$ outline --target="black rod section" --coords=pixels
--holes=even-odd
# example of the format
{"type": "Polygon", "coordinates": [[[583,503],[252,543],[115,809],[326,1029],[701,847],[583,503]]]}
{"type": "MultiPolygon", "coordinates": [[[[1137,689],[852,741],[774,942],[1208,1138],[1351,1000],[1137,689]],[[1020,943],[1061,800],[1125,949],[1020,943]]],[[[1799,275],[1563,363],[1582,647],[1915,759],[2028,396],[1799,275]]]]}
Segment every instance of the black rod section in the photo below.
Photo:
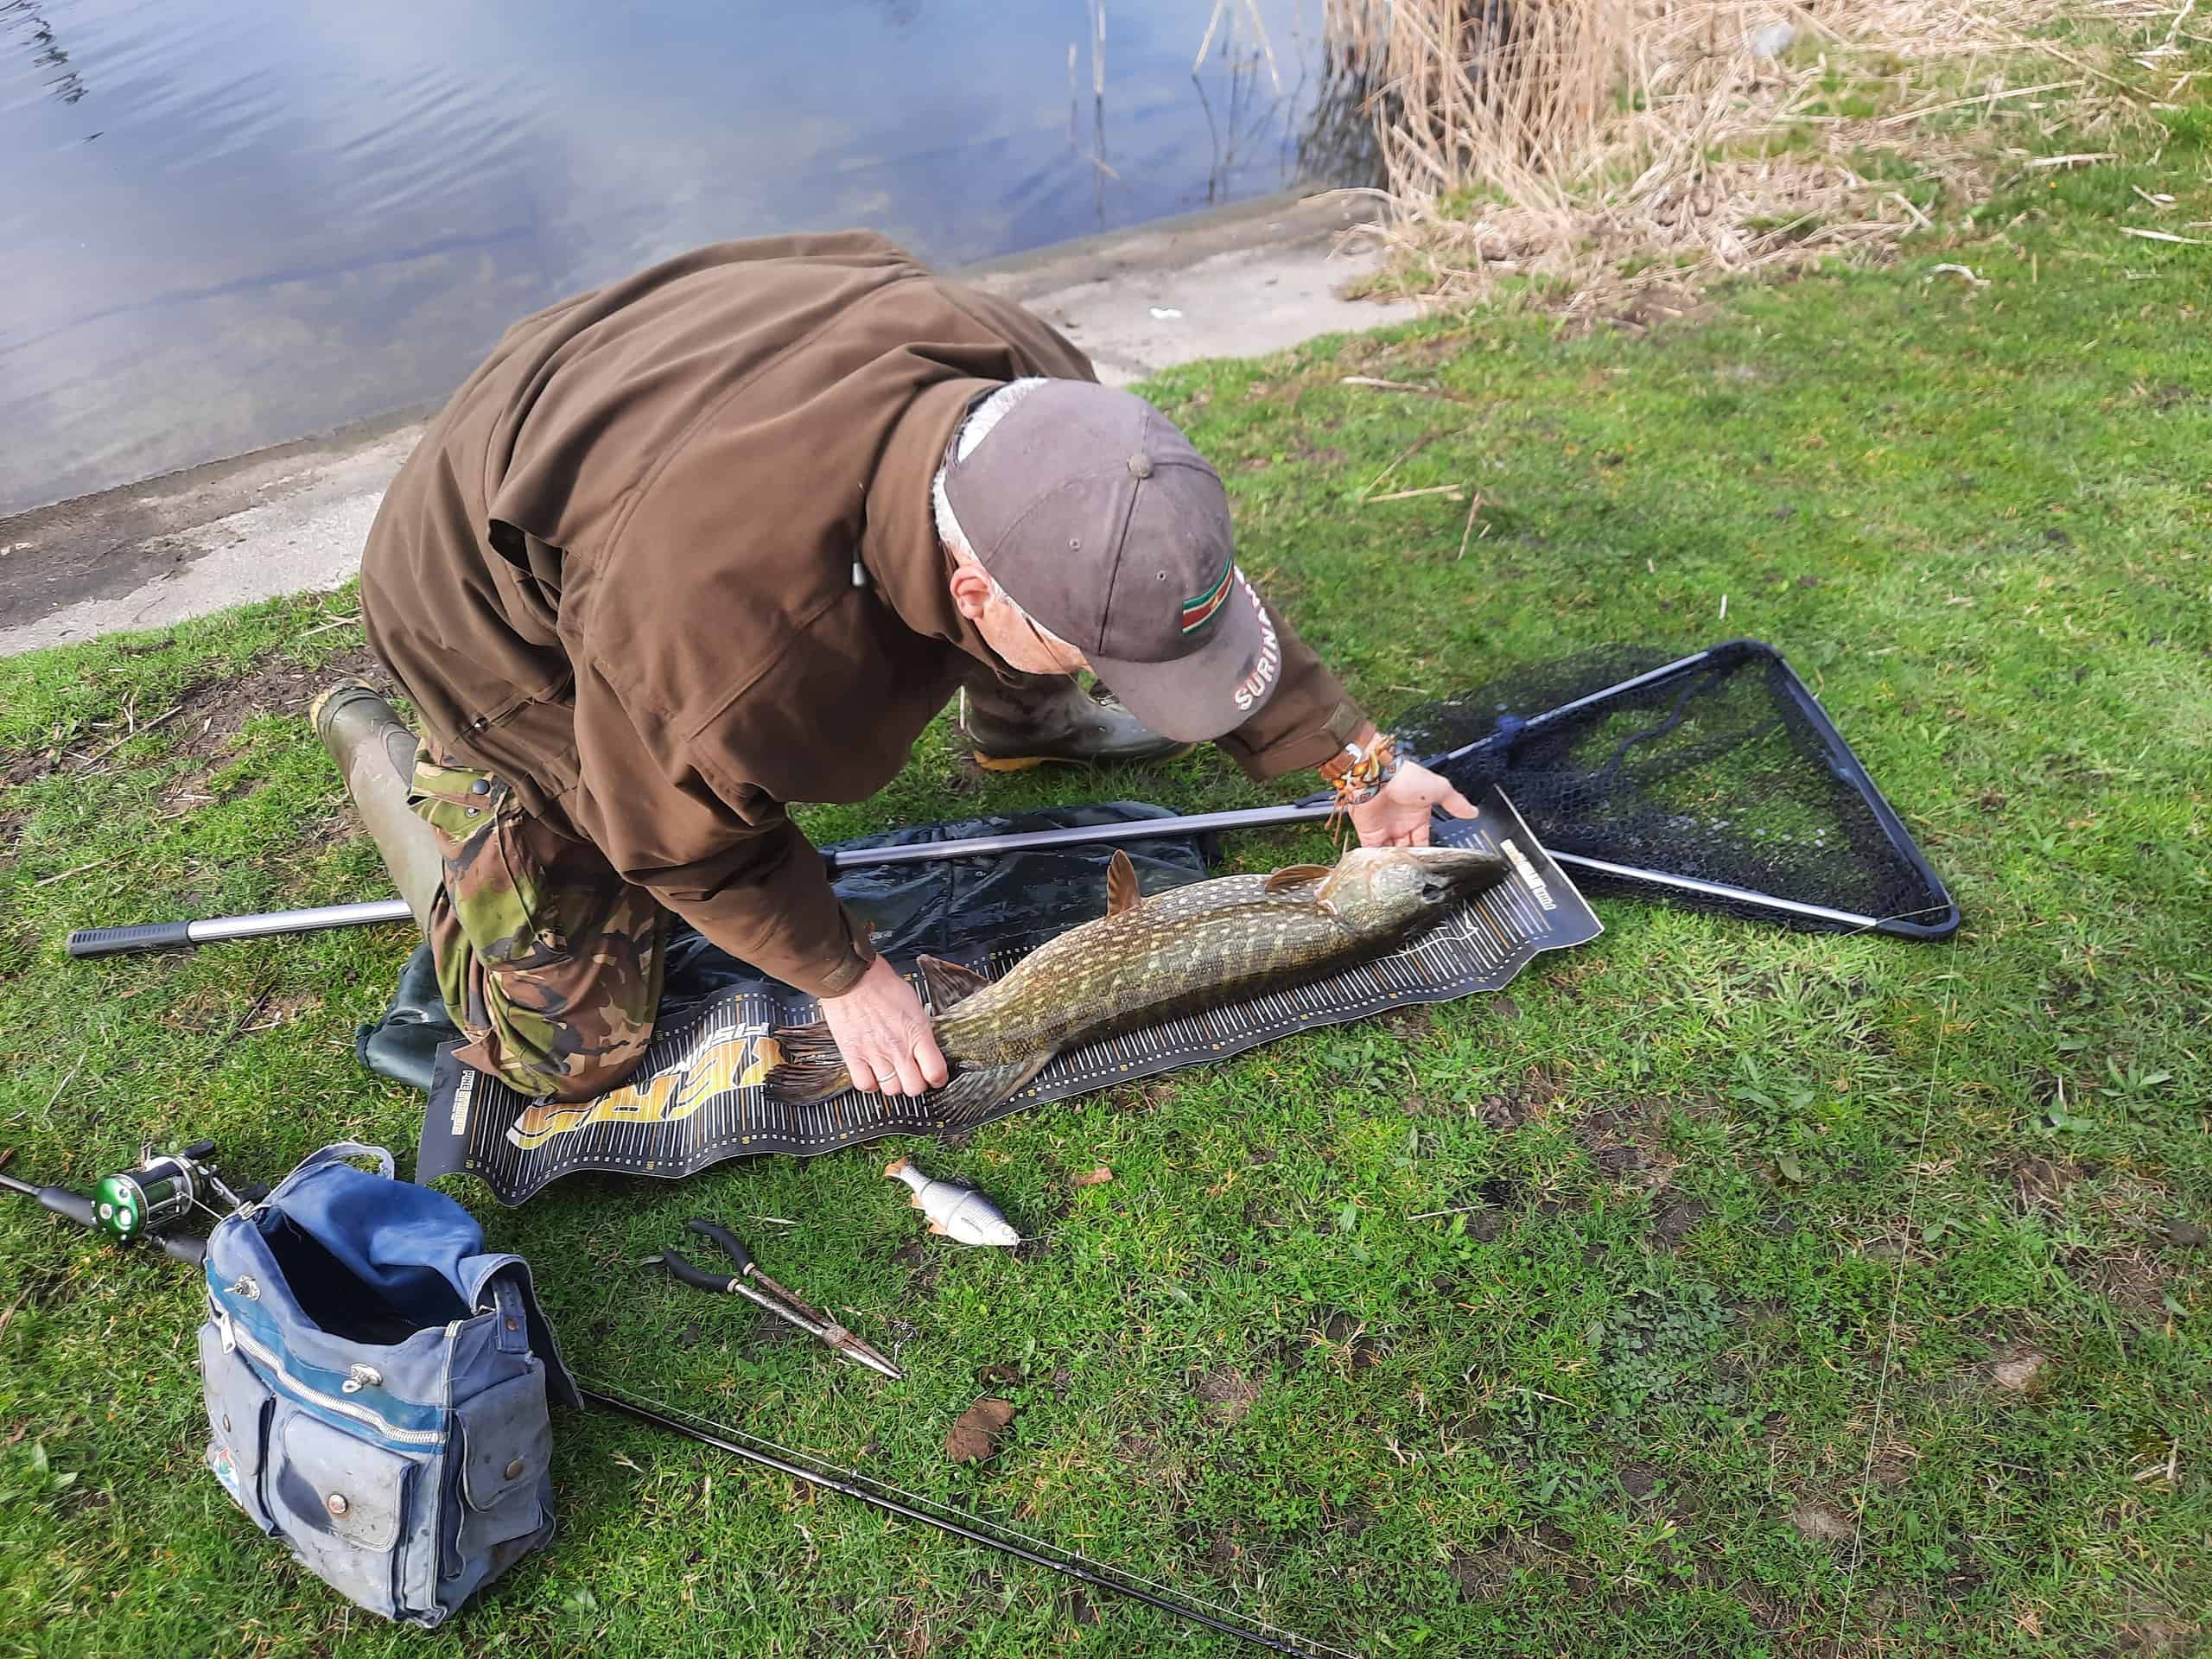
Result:
{"type": "Polygon", "coordinates": [[[585,1403],[633,1418],[804,1482],[861,1501],[903,1520],[922,1523],[1021,1560],[1131,1598],[1160,1610],[1268,1650],[1301,1659],[1319,1659],[1313,1650],[1160,1595],[1071,1560],[1053,1558],[949,1517],[933,1514],[830,1472],[810,1468],[645,1406],[639,1405],[579,1382],[579,1391],[585,1403]]]}

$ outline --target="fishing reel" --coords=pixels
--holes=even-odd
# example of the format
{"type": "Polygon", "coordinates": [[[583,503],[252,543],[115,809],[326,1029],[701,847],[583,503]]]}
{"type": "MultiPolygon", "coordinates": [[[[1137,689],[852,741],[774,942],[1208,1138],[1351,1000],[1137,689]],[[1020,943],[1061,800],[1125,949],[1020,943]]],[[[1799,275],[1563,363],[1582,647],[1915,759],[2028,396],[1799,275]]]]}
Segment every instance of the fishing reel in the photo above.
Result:
{"type": "Polygon", "coordinates": [[[172,1153],[157,1153],[153,1143],[145,1143],[137,1166],[100,1178],[92,1193],[93,1228],[124,1241],[165,1230],[185,1217],[204,1193],[213,1193],[233,1211],[247,1201],[224,1183],[213,1161],[217,1147],[212,1140],[200,1140],[172,1153]]]}
{"type": "Polygon", "coordinates": [[[215,1142],[203,1139],[173,1153],[157,1153],[151,1141],[143,1146],[137,1165],[100,1178],[90,1196],[57,1186],[37,1185],[0,1173],[0,1189],[32,1198],[48,1211],[82,1227],[124,1243],[144,1240],[175,1259],[196,1265],[203,1258],[204,1240],[175,1228],[195,1205],[216,1212],[202,1196],[212,1192],[233,1213],[264,1199],[270,1189],[256,1183],[236,1192],[223,1181],[214,1164],[215,1142]]]}

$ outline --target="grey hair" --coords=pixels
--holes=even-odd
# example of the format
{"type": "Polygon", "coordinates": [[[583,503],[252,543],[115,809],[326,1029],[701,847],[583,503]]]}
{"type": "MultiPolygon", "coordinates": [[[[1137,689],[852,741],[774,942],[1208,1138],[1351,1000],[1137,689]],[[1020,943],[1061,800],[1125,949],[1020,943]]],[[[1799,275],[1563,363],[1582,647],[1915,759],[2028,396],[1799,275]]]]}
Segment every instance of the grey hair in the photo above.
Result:
{"type": "MultiPolygon", "coordinates": [[[[955,439],[954,459],[964,460],[977,448],[1001,420],[1033,390],[1046,383],[1042,377],[1029,377],[1011,381],[991,394],[967,415],[955,439]]],[[[945,486],[945,469],[941,466],[933,479],[931,489],[933,512],[939,538],[949,547],[973,556],[972,545],[960,527],[950,503],[945,486]]]]}
{"type": "MultiPolygon", "coordinates": [[[[1007,593],[993,574],[981,565],[950,505],[945,485],[945,469],[941,466],[933,478],[931,491],[933,513],[938,537],[948,549],[975,561],[990,583],[995,594],[1022,616],[1045,639],[1071,652],[1076,649],[1039,622],[1007,593]]],[[[976,406],[965,418],[956,437],[952,453],[956,460],[965,460],[1013,408],[1046,380],[1040,377],[1027,377],[1007,383],[976,406]]]]}

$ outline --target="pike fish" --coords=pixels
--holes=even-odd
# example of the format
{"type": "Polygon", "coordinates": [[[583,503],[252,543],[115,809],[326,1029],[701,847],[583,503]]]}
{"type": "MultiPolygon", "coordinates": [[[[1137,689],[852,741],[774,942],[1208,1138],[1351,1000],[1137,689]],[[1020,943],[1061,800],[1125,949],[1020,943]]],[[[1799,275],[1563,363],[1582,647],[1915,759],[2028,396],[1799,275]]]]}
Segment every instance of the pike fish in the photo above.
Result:
{"type": "MultiPolygon", "coordinates": [[[[1108,871],[1108,914],[1055,936],[995,982],[968,969],[925,956],[918,958],[932,1007],[934,1033],[952,1075],[931,1103],[949,1125],[979,1122],[1035,1077],[1058,1052],[1078,1045],[1317,979],[1396,947],[1461,900],[1485,893],[1508,876],[1507,861],[1491,852],[1444,848],[1354,849],[1333,866],[1302,865],[1192,883],[1142,899],[1130,860],[1117,851],[1108,871]]],[[[822,1100],[850,1088],[850,1077],[825,1024],[779,1027],[779,1061],[765,1080],[771,1096],[796,1103],[822,1100]]]]}

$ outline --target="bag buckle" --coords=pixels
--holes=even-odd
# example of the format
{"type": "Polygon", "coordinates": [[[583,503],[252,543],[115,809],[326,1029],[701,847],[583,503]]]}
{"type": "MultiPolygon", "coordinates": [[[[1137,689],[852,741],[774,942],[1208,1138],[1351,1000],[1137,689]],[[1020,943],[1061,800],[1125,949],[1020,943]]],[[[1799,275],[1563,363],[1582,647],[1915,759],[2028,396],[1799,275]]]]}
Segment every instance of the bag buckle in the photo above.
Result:
{"type": "Polygon", "coordinates": [[[375,1368],[364,1364],[357,1363],[349,1367],[348,1376],[341,1384],[341,1392],[350,1395],[359,1392],[365,1387],[381,1386],[383,1380],[381,1374],[375,1368]]]}

